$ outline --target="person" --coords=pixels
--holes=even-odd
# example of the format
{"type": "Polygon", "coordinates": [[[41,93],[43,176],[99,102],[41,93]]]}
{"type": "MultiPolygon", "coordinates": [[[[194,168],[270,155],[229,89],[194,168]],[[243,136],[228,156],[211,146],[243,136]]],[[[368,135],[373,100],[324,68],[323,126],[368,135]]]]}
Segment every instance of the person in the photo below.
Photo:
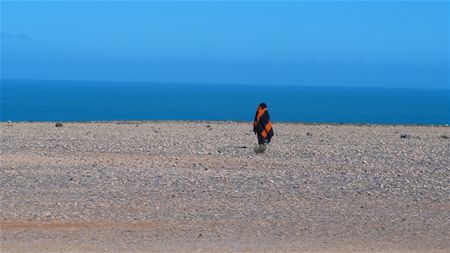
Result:
{"type": "Polygon", "coordinates": [[[270,143],[271,140],[274,134],[271,122],[270,123],[270,118],[266,103],[260,103],[257,109],[254,119],[253,126],[253,130],[254,132],[257,136],[258,143],[255,147],[254,151],[257,153],[262,153],[264,152],[266,148],[266,144],[270,143]]]}

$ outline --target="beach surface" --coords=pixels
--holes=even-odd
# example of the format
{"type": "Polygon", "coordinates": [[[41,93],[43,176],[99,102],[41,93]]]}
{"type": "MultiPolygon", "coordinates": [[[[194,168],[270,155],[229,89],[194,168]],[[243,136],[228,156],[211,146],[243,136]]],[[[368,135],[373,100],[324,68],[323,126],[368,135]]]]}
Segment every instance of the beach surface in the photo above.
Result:
{"type": "Polygon", "coordinates": [[[255,154],[253,150],[256,140],[251,123],[223,122],[160,122],[64,123],[63,127],[55,127],[55,123],[1,123],[1,164],[0,175],[1,197],[1,252],[448,252],[450,248],[450,203],[449,194],[450,128],[445,126],[328,125],[273,123],[275,135],[264,154],[255,154]]]}

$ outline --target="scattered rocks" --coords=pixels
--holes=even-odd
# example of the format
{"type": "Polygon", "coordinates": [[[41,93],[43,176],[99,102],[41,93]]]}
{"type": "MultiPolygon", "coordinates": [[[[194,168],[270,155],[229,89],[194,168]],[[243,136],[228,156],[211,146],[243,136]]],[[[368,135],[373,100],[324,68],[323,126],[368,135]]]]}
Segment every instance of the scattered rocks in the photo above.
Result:
{"type": "Polygon", "coordinates": [[[269,251],[294,251],[285,248],[284,242],[292,242],[292,249],[308,251],[302,238],[315,242],[326,241],[328,245],[339,246],[343,243],[366,242],[377,247],[394,241],[396,249],[407,251],[412,248],[422,251],[421,244],[431,248],[445,248],[448,242],[447,230],[448,168],[450,153],[441,136],[450,136],[449,129],[444,127],[404,126],[371,126],[275,124],[276,134],[264,154],[255,155],[252,148],[256,141],[255,135],[246,135],[252,123],[211,123],[205,128],[204,123],[186,122],[142,122],[137,129],[134,124],[85,123],[70,123],[70,127],[57,132],[46,123],[11,123],[12,127],[2,127],[0,151],[2,198],[1,220],[55,225],[57,229],[19,230],[1,231],[2,246],[29,241],[36,244],[36,238],[52,238],[47,242],[81,244],[89,248],[116,252],[127,251],[141,251],[165,243],[154,251],[170,252],[166,245],[189,241],[173,251],[198,251],[200,243],[205,251],[220,251],[223,241],[233,245],[244,245],[248,251],[261,252],[254,242],[268,241],[265,246],[280,241],[279,247],[269,251]],[[396,139],[401,133],[412,136],[413,141],[403,142],[396,139]],[[58,227],[66,223],[77,224],[69,229],[58,227]],[[404,223],[401,217],[408,217],[404,223]]]}

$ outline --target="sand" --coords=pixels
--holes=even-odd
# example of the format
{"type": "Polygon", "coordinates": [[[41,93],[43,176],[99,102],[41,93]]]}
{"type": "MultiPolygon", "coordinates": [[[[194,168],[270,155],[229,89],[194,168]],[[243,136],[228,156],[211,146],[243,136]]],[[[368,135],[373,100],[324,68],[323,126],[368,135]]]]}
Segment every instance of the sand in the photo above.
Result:
{"type": "Polygon", "coordinates": [[[449,190],[450,128],[445,126],[312,125],[302,124],[274,123],[275,136],[264,154],[258,155],[252,151],[256,141],[250,123],[222,122],[109,122],[105,123],[64,123],[64,127],[55,127],[55,123],[1,123],[1,164],[0,175],[1,197],[1,252],[448,252],[450,248],[450,207],[449,190]]]}

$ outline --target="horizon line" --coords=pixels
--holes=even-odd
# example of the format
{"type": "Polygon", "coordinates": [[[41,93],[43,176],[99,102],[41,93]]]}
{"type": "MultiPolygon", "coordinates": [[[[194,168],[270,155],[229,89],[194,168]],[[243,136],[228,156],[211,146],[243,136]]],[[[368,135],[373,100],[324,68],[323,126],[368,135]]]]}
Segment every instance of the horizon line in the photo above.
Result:
{"type": "Polygon", "coordinates": [[[388,86],[384,85],[380,86],[372,85],[367,86],[355,85],[325,85],[291,84],[280,84],[258,83],[236,83],[214,82],[176,82],[164,81],[160,82],[154,81],[141,81],[109,80],[99,80],[77,79],[65,79],[25,78],[0,78],[0,81],[40,81],[59,82],[57,81],[66,82],[80,82],[84,83],[91,82],[100,83],[123,84],[127,83],[138,84],[144,84],[153,85],[157,84],[164,85],[217,85],[224,86],[228,85],[235,86],[258,86],[291,87],[316,88],[348,88],[375,89],[379,88],[394,89],[408,89],[431,90],[443,90],[445,91],[450,90],[450,84],[446,88],[438,87],[410,87],[388,86]]]}

